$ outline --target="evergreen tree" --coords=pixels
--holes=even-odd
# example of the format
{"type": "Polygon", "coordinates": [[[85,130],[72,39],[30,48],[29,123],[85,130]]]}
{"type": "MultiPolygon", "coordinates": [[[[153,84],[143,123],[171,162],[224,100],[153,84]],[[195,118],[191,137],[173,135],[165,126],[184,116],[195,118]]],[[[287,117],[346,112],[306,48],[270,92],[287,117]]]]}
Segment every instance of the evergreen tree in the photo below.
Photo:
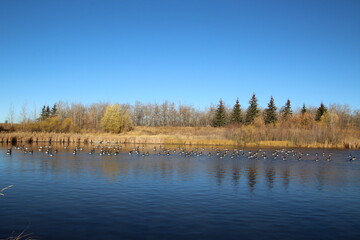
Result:
{"type": "Polygon", "coordinates": [[[304,115],[307,111],[305,104],[304,103],[301,111],[301,114],[304,115]]]}
{"type": "Polygon", "coordinates": [[[318,107],[315,118],[316,121],[320,121],[322,116],[327,112],[327,109],[323,103],[322,102],[319,108],[318,107]]]}
{"type": "Polygon", "coordinates": [[[277,121],[277,107],[275,105],[273,97],[271,96],[270,102],[268,104],[268,108],[265,109],[264,116],[264,120],[265,124],[269,124],[271,123],[275,124],[277,121]]]}
{"type": "Polygon", "coordinates": [[[213,122],[213,127],[220,127],[225,126],[227,122],[226,121],[226,114],[225,107],[222,100],[220,98],[219,104],[215,112],[215,116],[213,122]]]}
{"type": "Polygon", "coordinates": [[[236,123],[238,124],[243,122],[242,115],[241,107],[239,103],[239,100],[237,99],[232,111],[231,116],[230,122],[232,123],[236,123]]]}
{"type": "Polygon", "coordinates": [[[52,116],[56,116],[57,112],[57,106],[58,105],[54,104],[51,110],[50,115],[52,116]]]}
{"type": "Polygon", "coordinates": [[[46,118],[50,117],[50,108],[48,105],[46,108],[46,118]]]}
{"type": "Polygon", "coordinates": [[[246,112],[245,120],[245,124],[249,124],[253,123],[254,119],[259,115],[260,111],[258,108],[257,99],[255,93],[252,96],[252,97],[249,102],[250,105],[249,106],[246,112]]]}
{"type": "Polygon", "coordinates": [[[42,110],[40,114],[40,120],[44,120],[46,117],[46,108],[45,104],[42,108],[42,110]]]}
{"type": "Polygon", "coordinates": [[[41,112],[39,120],[42,121],[46,119],[50,116],[50,110],[49,106],[46,106],[44,105],[41,112]]]}
{"type": "Polygon", "coordinates": [[[286,103],[281,112],[284,119],[286,119],[290,116],[291,116],[293,112],[292,111],[291,107],[291,103],[289,99],[288,99],[286,103]]]}

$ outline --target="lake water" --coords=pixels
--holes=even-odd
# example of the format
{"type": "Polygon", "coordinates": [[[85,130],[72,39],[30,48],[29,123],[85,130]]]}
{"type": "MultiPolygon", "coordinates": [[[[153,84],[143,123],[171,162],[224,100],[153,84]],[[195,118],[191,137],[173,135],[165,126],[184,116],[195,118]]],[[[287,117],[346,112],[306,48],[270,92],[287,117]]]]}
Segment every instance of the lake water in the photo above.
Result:
{"type": "Polygon", "coordinates": [[[276,151],[272,149],[242,149],[238,151],[211,148],[207,149],[188,147],[184,150],[171,146],[154,150],[152,146],[139,147],[139,156],[131,146],[125,146],[121,149],[113,150],[110,156],[106,151],[101,157],[99,148],[95,149],[95,154],[89,154],[90,148],[79,150],[73,155],[74,147],[53,146],[50,153],[39,152],[37,146],[33,146],[34,154],[24,153],[23,149],[13,149],[11,155],[6,154],[8,146],[2,145],[0,149],[0,189],[9,185],[15,185],[4,191],[5,196],[0,196],[0,239],[21,233],[30,233],[40,239],[243,239],[360,239],[360,151],[356,150],[289,149],[276,151]],[[299,151],[303,153],[299,161],[299,151]],[[354,157],[355,161],[348,161],[354,157]]]}

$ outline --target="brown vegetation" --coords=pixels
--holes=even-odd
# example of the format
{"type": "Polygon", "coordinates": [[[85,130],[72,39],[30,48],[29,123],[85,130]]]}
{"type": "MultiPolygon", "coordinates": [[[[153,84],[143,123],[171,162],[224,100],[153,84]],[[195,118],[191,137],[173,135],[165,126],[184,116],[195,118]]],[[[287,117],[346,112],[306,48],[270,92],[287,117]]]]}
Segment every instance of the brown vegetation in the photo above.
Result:
{"type": "MultiPolygon", "coordinates": [[[[331,105],[328,109],[322,104],[322,108],[304,108],[294,113],[292,112],[289,99],[286,105],[278,112],[274,104],[265,111],[256,109],[253,120],[242,122],[245,117],[239,105],[232,111],[228,108],[224,108],[219,121],[224,122],[225,127],[212,127],[217,111],[213,108],[201,111],[192,107],[165,102],[161,105],[155,104],[144,104],[126,105],[98,103],[87,106],[80,104],[67,104],[60,102],[52,107],[44,107],[39,117],[32,120],[24,117],[20,124],[0,124],[0,143],[22,143],[44,142],[71,143],[139,143],[229,145],[254,146],[311,147],[360,148],[360,111],[351,111],[347,105],[331,105]],[[272,117],[271,124],[266,124],[266,117],[270,112],[272,117]],[[230,117],[238,119],[240,121],[229,121],[230,117]]],[[[247,115],[252,112],[248,108],[247,115]]]]}
{"type": "Polygon", "coordinates": [[[311,126],[305,129],[292,127],[285,124],[279,124],[275,126],[269,126],[259,122],[255,125],[230,125],[224,128],[202,127],[135,127],[133,131],[121,134],[99,133],[56,133],[34,132],[22,132],[0,133],[0,142],[5,143],[21,144],[30,143],[62,143],[66,144],[73,143],[89,144],[112,143],[116,144],[129,143],[160,144],[183,144],[206,145],[235,145],[253,147],[253,146],[264,147],[296,147],[327,148],[360,148],[360,131],[351,130],[331,129],[328,125],[321,123],[315,123],[311,126]]]}

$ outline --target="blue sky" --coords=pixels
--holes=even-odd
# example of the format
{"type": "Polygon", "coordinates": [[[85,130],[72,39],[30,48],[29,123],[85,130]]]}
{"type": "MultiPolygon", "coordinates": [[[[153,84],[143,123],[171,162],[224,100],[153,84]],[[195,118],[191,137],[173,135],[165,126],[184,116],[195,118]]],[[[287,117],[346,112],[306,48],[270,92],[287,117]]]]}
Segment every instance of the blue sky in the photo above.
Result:
{"type": "Polygon", "coordinates": [[[18,113],[24,103],[30,112],[36,107],[40,110],[43,104],[51,105],[59,100],[87,104],[107,101],[133,104],[137,100],[146,103],[160,103],[165,100],[192,105],[201,109],[217,102],[221,98],[231,107],[237,98],[245,109],[252,94],[256,93],[260,105],[265,108],[272,94],[278,107],[283,105],[288,97],[295,109],[303,104],[318,106],[322,100],[326,104],[336,103],[349,105],[354,109],[360,109],[360,1],[342,0],[276,0],[272,1],[208,0],[127,0],[82,1],[28,0],[21,1],[1,0],[0,5],[0,76],[1,90],[0,123],[6,120],[11,104],[18,113]]]}

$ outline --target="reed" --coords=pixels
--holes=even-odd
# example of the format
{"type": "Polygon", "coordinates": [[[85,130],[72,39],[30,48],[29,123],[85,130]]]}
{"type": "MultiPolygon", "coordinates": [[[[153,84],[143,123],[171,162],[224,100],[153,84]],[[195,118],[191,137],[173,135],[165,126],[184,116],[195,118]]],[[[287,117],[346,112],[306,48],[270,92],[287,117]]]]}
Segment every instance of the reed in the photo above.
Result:
{"type": "Polygon", "coordinates": [[[243,125],[237,126],[231,125],[222,128],[204,127],[174,127],[170,126],[162,127],[135,127],[132,131],[120,134],[100,133],[65,133],[31,132],[4,132],[0,133],[0,143],[11,144],[42,143],[85,144],[97,144],[104,143],[121,144],[125,143],[138,144],[176,144],[199,145],[229,145],[248,146],[271,147],[294,147],[317,148],[343,148],[360,149],[360,130],[332,128],[320,123],[305,127],[299,127],[279,125],[271,126],[260,123],[257,125],[243,125]]]}
{"type": "MultiPolygon", "coordinates": [[[[1,240],[33,240],[37,239],[33,237],[32,234],[25,234],[25,231],[21,232],[20,234],[16,234],[16,236],[11,236],[4,239],[0,239],[1,240]]],[[[5,187],[0,190],[0,196],[4,196],[4,194],[2,192],[14,186],[12,185],[8,185],[10,186],[5,187]]],[[[15,233],[11,234],[14,235],[14,234],[15,233]]]]}
{"type": "Polygon", "coordinates": [[[0,196],[4,196],[5,195],[1,192],[5,191],[5,190],[10,188],[14,186],[12,185],[10,185],[6,187],[1,189],[0,192],[0,196]]]}
{"type": "Polygon", "coordinates": [[[35,240],[37,239],[33,236],[31,235],[33,234],[25,234],[24,231],[22,232],[18,235],[14,236],[10,236],[10,237],[4,239],[0,239],[1,240],[35,240]]]}

